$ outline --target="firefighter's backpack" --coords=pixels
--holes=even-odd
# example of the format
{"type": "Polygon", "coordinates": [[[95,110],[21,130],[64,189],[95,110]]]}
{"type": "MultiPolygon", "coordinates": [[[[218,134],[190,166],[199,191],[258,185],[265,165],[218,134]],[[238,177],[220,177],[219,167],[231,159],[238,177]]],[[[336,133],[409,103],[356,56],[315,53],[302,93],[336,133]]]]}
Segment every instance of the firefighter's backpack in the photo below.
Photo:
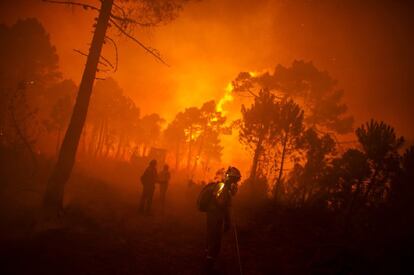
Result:
{"type": "Polygon", "coordinates": [[[212,182],[203,187],[203,188],[200,192],[197,199],[197,206],[198,210],[202,212],[206,212],[210,203],[213,198],[213,196],[214,190],[216,186],[216,182],[212,182]]]}

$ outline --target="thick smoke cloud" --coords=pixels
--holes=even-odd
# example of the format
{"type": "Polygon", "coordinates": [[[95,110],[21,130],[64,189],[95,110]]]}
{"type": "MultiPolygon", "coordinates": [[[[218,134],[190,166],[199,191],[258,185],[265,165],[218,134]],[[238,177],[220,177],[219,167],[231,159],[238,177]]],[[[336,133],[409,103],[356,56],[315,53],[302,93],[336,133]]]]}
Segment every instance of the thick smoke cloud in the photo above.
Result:
{"type": "MultiPolygon", "coordinates": [[[[414,134],[410,119],[414,102],[413,87],[413,53],[410,49],[414,35],[409,23],[412,4],[404,1],[229,1],[208,0],[192,2],[186,6],[178,19],[167,25],[156,29],[137,31],[137,35],[146,43],[159,49],[171,67],[166,67],[156,62],[135,45],[124,39],[118,39],[120,54],[119,72],[113,76],[130,96],[141,106],[144,113],[150,113],[156,110],[169,120],[176,112],[188,106],[199,105],[207,100],[221,97],[227,84],[242,71],[260,71],[274,68],[277,64],[288,65],[295,59],[311,61],[322,70],[327,70],[338,82],[338,86],[344,89],[345,101],[358,124],[372,117],[385,120],[411,140],[414,134]]],[[[39,17],[51,35],[52,42],[57,46],[61,68],[66,77],[79,81],[84,59],[73,52],[73,48],[86,49],[94,16],[93,12],[46,4],[39,1],[1,1],[1,21],[11,23],[22,17],[39,17]]],[[[107,48],[106,55],[110,56],[114,53],[107,48]]]]}

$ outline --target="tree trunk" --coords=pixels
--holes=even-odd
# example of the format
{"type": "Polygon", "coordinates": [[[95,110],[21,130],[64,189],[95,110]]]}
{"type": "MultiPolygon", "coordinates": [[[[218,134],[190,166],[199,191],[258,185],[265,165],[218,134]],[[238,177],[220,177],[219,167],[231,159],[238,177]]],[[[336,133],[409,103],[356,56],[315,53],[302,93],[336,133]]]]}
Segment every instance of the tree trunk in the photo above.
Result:
{"type": "Polygon", "coordinates": [[[91,133],[89,139],[88,154],[91,156],[93,156],[95,151],[97,136],[98,128],[95,123],[92,128],[91,133]]]}
{"type": "Polygon", "coordinates": [[[361,182],[358,181],[356,184],[357,185],[356,190],[352,193],[350,194],[351,198],[346,207],[345,211],[344,226],[344,230],[345,234],[347,234],[350,227],[351,227],[352,221],[352,216],[354,211],[354,205],[357,200],[357,198],[360,194],[361,186],[361,182]]]}
{"type": "MultiPolygon", "coordinates": [[[[205,140],[205,135],[204,135],[201,138],[200,142],[200,146],[199,146],[197,154],[194,160],[194,161],[191,174],[194,175],[198,165],[199,160],[201,156],[202,151],[203,152],[205,140]]],[[[206,133],[206,129],[204,129],[204,134],[205,134],[206,133]]]]}
{"type": "Polygon", "coordinates": [[[100,155],[101,156],[105,158],[106,158],[109,152],[111,143],[110,140],[109,133],[108,120],[105,120],[105,124],[104,131],[102,146],[101,148],[100,155]],[[106,152],[105,150],[106,148],[106,152]]]}
{"type": "Polygon", "coordinates": [[[379,168],[377,167],[375,167],[374,173],[369,182],[366,190],[364,194],[361,202],[364,205],[362,206],[366,206],[367,203],[369,198],[370,193],[374,187],[374,186],[376,183],[376,176],[377,178],[379,168]]]}
{"type": "Polygon", "coordinates": [[[22,96],[24,96],[26,92],[24,85],[20,84],[19,85],[12,96],[10,106],[9,105],[12,121],[12,125],[18,137],[19,138],[20,138],[30,155],[32,164],[32,170],[30,174],[32,178],[36,172],[37,166],[37,160],[36,155],[32,148],[27,136],[27,134],[24,128],[25,122],[24,120],[21,124],[23,124],[23,129],[20,128],[15,112],[16,106],[15,102],[17,98],[19,91],[21,91],[22,96]],[[19,86],[22,85],[22,87],[19,86]]]}
{"type": "Polygon", "coordinates": [[[145,144],[143,144],[142,156],[145,157],[147,156],[148,146],[145,144]]]}
{"type": "Polygon", "coordinates": [[[187,172],[190,173],[191,160],[192,150],[192,137],[193,131],[192,127],[190,127],[189,136],[190,136],[189,145],[188,155],[187,162],[187,172]]]}
{"type": "Polygon", "coordinates": [[[275,185],[275,190],[274,194],[276,201],[279,194],[280,190],[281,179],[283,174],[284,162],[285,157],[286,153],[286,149],[288,138],[288,132],[286,132],[283,143],[283,146],[281,160],[279,172],[278,178],[275,185]]]}
{"type": "Polygon", "coordinates": [[[126,140],[123,144],[123,146],[122,146],[120,155],[118,156],[118,160],[123,160],[125,159],[125,155],[128,148],[128,139],[126,139],[126,140]]]}
{"type": "Polygon", "coordinates": [[[46,191],[44,198],[44,210],[51,215],[58,216],[63,206],[63,202],[64,188],[73,168],[81,134],[86,118],[91,94],[94,81],[96,76],[97,68],[104,42],[113,3],[113,0],[103,0],[93,37],[79,89],[70,122],[62,143],[57,162],[48,181],[46,191]]]}
{"type": "Polygon", "coordinates": [[[61,128],[59,127],[57,131],[57,140],[56,145],[56,149],[55,153],[57,157],[58,156],[61,139],[61,128]]]}
{"type": "Polygon", "coordinates": [[[249,179],[254,180],[256,177],[258,162],[262,149],[262,145],[265,131],[263,129],[262,132],[259,137],[258,144],[257,142],[256,148],[254,154],[252,166],[249,179]]]}
{"type": "Polygon", "coordinates": [[[97,158],[102,149],[104,142],[104,133],[105,121],[106,120],[102,119],[100,125],[100,129],[98,134],[98,138],[96,148],[94,154],[95,157],[97,158]]]}
{"type": "Polygon", "coordinates": [[[123,135],[120,135],[118,144],[117,149],[117,151],[115,155],[115,159],[119,159],[121,153],[121,149],[123,146],[122,147],[123,143],[123,135]]]}
{"type": "Polygon", "coordinates": [[[175,170],[178,171],[179,167],[180,150],[180,141],[177,141],[176,151],[175,166],[175,170]]]}

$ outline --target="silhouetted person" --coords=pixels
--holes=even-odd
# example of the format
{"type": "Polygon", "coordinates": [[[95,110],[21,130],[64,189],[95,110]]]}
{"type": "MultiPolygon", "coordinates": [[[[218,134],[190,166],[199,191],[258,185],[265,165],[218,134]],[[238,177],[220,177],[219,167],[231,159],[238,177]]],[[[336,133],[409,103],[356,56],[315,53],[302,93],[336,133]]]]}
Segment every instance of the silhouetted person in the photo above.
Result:
{"type": "Polygon", "coordinates": [[[152,201],[155,188],[155,184],[157,180],[157,172],[156,168],[157,162],[156,160],[151,160],[148,167],[146,169],[141,177],[141,182],[143,186],[143,190],[140,205],[140,212],[142,213],[149,214],[151,210],[152,201]]]}
{"type": "Polygon", "coordinates": [[[207,250],[205,271],[208,273],[212,271],[220,251],[221,245],[222,234],[230,229],[231,225],[231,217],[230,212],[232,196],[236,194],[238,188],[237,184],[241,177],[240,171],[234,167],[229,167],[226,172],[223,182],[214,182],[207,185],[205,189],[211,189],[211,197],[206,205],[207,227],[207,250]]]}
{"type": "Polygon", "coordinates": [[[165,203],[166,199],[166,194],[168,187],[170,179],[170,174],[169,167],[168,165],[164,165],[163,170],[160,172],[158,177],[158,181],[160,185],[160,193],[161,207],[161,211],[164,212],[165,203]]]}

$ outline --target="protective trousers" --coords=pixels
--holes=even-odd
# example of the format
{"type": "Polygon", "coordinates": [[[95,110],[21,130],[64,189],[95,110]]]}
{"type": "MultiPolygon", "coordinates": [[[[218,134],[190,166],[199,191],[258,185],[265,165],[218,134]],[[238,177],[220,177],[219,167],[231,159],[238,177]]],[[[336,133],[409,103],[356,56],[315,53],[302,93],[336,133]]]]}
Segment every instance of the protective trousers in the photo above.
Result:
{"type": "Polygon", "coordinates": [[[154,185],[143,185],[143,190],[140,205],[140,211],[144,213],[150,213],[152,202],[154,191],[155,188],[154,185]]]}
{"type": "Polygon", "coordinates": [[[164,182],[161,182],[160,185],[160,197],[162,210],[164,210],[166,198],[166,194],[168,187],[168,183],[164,182]]]}
{"type": "Polygon", "coordinates": [[[224,211],[216,209],[213,211],[207,211],[207,259],[214,262],[219,254],[221,246],[221,242],[223,230],[225,215],[224,211]]]}

